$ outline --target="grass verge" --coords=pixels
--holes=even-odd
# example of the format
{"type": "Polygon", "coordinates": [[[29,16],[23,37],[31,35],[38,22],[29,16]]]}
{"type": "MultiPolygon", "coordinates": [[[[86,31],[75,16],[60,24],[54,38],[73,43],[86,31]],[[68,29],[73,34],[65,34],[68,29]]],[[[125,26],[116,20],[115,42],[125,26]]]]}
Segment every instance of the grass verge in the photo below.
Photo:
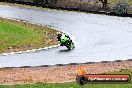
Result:
{"type": "Polygon", "coordinates": [[[35,48],[46,47],[48,46],[57,44],[57,41],[55,41],[57,31],[52,29],[45,26],[40,26],[27,23],[23,22],[20,21],[20,22],[12,20],[1,18],[0,19],[0,53],[8,52],[12,52],[12,51],[16,52],[17,51],[31,49],[35,48]]]}
{"type": "MultiPolygon", "coordinates": [[[[53,83],[47,84],[41,83],[31,84],[17,85],[1,85],[0,88],[132,88],[132,82],[131,82],[128,84],[87,84],[83,86],[79,86],[77,83],[73,82],[74,83],[53,83]]],[[[114,71],[106,74],[130,74],[132,78],[132,69],[123,69],[119,71],[114,71]]]]}

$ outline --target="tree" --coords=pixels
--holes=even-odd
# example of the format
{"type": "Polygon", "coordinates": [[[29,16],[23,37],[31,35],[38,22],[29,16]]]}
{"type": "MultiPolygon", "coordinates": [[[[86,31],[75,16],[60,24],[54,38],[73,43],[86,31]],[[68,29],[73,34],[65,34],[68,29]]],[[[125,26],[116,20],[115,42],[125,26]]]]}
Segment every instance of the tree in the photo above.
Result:
{"type": "Polygon", "coordinates": [[[48,0],[45,0],[45,4],[48,5],[48,0]]]}
{"type": "Polygon", "coordinates": [[[100,0],[98,1],[102,1],[101,2],[103,5],[103,7],[101,8],[106,9],[107,7],[107,2],[109,1],[105,0],[100,0]]]}
{"type": "Polygon", "coordinates": [[[47,6],[52,6],[56,4],[58,0],[45,0],[46,7],[47,6]]]}
{"type": "Polygon", "coordinates": [[[129,6],[128,2],[125,0],[120,0],[115,6],[113,10],[117,13],[115,14],[127,14],[127,13],[129,6]]]}

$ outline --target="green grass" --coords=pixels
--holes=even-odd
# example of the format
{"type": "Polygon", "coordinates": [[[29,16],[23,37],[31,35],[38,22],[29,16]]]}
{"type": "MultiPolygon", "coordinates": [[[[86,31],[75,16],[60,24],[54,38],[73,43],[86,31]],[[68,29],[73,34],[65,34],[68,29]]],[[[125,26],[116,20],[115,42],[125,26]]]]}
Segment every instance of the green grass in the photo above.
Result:
{"type": "MultiPolygon", "coordinates": [[[[1,85],[0,88],[132,88],[132,82],[128,84],[86,84],[83,86],[82,87],[77,84],[78,83],[72,82],[74,83],[51,83],[47,84],[43,83],[30,84],[18,85],[1,85]]],[[[123,70],[110,72],[107,74],[130,74],[132,77],[132,69],[126,69],[128,70],[123,70]]]]}
{"type": "Polygon", "coordinates": [[[128,84],[85,84],[84,86],[80,86],[76,83],[64,83],[60,84],[62,83],[51,84],[47,84],[37,83],[39,84],[35,83],[37,84],[32,84],[18,85],[10,85],[12,86],[5,85],[1,85],[0,88],[132,88],[132,83],[128,84]]]}
{"type": "Polygon", "coordinates": [[[38,26],[26,23],[10,20],[5,19],[1,18],[0,19],[0,53],[14,51],[24,50],[29,49],[43,47],[53,45],[57,42],[54,41],[54,42],[47,43],[54,38],[57,31],[51,29],[47,27],[38,26]],[[49,36],[49,34],[52,35],[54,36],[49,36]]]}

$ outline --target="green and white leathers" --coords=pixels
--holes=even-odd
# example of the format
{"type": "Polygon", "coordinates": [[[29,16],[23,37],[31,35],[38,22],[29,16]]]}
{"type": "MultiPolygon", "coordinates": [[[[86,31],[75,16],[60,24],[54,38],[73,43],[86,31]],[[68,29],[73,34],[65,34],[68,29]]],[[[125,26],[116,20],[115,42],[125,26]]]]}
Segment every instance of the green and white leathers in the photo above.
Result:
{"type": "Polygon", "coordinates": [[[65,34],[62,34],[61,39],[61,41],[59,42],[64,43],[70,39],[68,38],[67,38],[65,34]]]}

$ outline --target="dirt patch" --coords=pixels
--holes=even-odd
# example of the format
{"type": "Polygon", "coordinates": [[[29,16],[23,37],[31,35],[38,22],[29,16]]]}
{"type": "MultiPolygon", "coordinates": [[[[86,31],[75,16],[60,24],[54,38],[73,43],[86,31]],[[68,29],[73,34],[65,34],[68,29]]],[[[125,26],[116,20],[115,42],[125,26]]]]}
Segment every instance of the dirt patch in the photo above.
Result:
{"type": "Polygon", "coordinates": [[[104,63],[88,64],[73,65],[61,66],[42,67],[38,67],[16,68],[1,68],[0,71],[0,84],[18,84],[33,83],[37,83],[41,82],[46,83],[59,83],[70,82],[74,82],[76,77],[77,71],[77,70],[81,65],[85,69],[87,73],[92,74],[97,74],[106,72],[117,71],[123,69],[131,69],[132,67],[132,61],[124,61],[120,62],[114,62],[104,63]]]}

